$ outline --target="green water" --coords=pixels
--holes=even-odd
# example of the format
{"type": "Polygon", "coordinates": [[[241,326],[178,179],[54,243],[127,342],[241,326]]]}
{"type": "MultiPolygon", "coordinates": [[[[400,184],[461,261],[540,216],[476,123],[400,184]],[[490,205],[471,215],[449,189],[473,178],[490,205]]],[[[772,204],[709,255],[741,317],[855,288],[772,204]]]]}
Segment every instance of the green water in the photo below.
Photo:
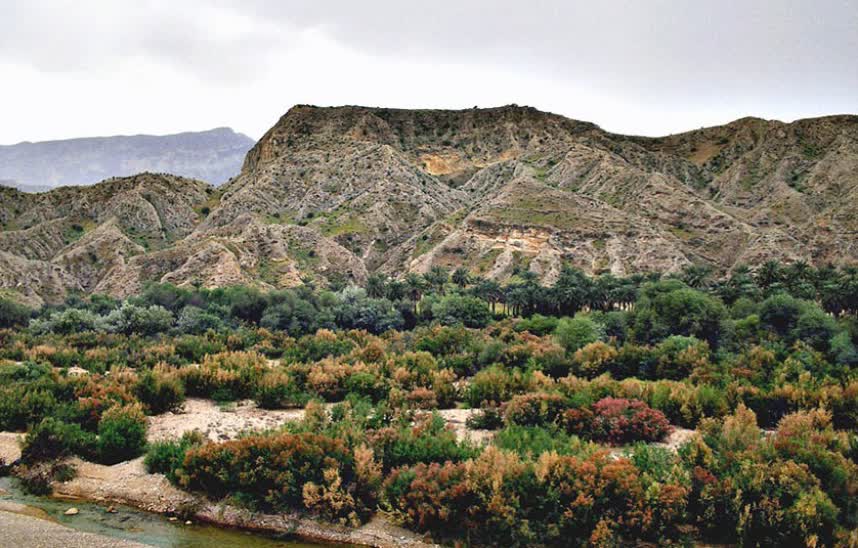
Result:
{"type": "Polygon", "coordinates": [[[276,547],[297,548],[319,547],[324,545],[302,542],[202,524],[185,525],[182,521],[171,522],[165,517],[114,504],[115,513],[107,512],[107,506],[79,501],[66,501],[25,494],[11,478],[0,478],[0,488],[7,493],[0,492],[0,500],[23,504],[44,511],[55,521],[80,531],[95,533],[106,536],[130,540],[158,547],[173,548],[272,548],[276,547]],[[65,517],[64,512],[71,507],[77,508],[80,514],[65,517]]]}

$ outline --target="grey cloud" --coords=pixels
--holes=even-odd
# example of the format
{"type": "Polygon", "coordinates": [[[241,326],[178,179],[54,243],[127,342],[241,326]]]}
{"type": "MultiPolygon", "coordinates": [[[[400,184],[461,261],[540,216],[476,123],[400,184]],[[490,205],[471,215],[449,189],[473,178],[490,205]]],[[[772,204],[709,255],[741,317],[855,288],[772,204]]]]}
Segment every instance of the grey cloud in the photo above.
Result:
{"type": "MultiPolygon", "coordinates": [[[[219,33],[222,29],[214,28],[209,23],[214,13],[211,5],[193,0],[178,2],[151,0],[120,2],[96,0],[67,1],[61,0],[7,0],[0,9],[0,59],[27,64],[44,71],[92,74],[116,69],[124,62],[138,58],[171,65],[218,83],[243,80],[265,70],[265,62],[269,54],[288,46],[289,23],[281,22],[281,32],[272,32],[272,27],[261,24],[243,31],[219,33]]],[[[222,25],[229,23],[225,16],[218,19],[222,25]]]]}
{"type": "Polygon", "coordinates": [[[679,85],[682,92],[714,86],[745,89],[760,85],[806,85],[811,78],[827,85],[848,86],[858,92],[858,70],[854,70],[858,49],[858,4],[853,0],[724,0],[717,2],[691,2],[684,0],[519,1],[507,0],[405,2],[396,0],[289,2],[273,0],[220,0],[220,4],[254,15],[324,29],[343,43],[379,55],[439,58],[449,62],[486,62],[554,73],[559,78],[592,78],[612,84],[636,84],[652,90],[679,85]]]}
{"type": "MultiPolygon", "coordinates": [[[[45,73],[66,74],[71,78],[108,82],[118,70],[138,60],[190,74],[212,90],[241,85],[249,89],[275,72],[302,82],[301,96],[313,95],[316,73],[298,73],[284,60],[306,32],[321,34],[378,65],[388,61],[432,65],[453,64],[478,72],[484,70],[502,71],[521,81],[548,82],[553,88],[553,105],[536,105],[587,118],[587,106],[578,109],[573,96],[564,102],[564,90],[596,90],[629,107],[621,112],[650,112],[647,123],[664,113],[689,113],[688,127],[725,115],[799,116],[858,111],[858,0],[517,0],[437,0],[430,2],[391,0],[3,0],[0,4],[0,61],[28,66],[45,73]]],[[[460,82],[436,80],[430,71],[424,86],[453,90],[460,106],[484,103],[482,97],[499,95],[473,86],[456,89],[460,82]]],[[[379,96],[399,75],[392,73],[373,83],[379,96]]],[[[354,102],[346,84],[335,94],[325,94],[343,103],[354,102]]],[[[337,71],[337,65],[317,70],[337,71]]],[[[271,112],[272,121],[282,112],[271,112]]]]}

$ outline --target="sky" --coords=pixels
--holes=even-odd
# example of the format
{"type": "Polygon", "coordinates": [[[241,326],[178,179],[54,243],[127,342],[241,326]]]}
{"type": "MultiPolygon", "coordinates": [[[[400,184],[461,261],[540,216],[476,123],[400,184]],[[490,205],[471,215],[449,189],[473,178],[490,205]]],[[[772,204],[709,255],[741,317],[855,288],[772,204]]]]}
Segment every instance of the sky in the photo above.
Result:
{"type": "Polygon", "coordinates": [[[339,105],[348,104],[408,108],[463,108],[520,104],[595,123],[612,132],[659,136],[724,123],[748,115],[785,121],[829,114],[858,113],[858,0],[430,0],[0,0],[0,144],[76,137],[142,133],[163,134],[228,126],[257,139],[294,104],[339,105]]]}

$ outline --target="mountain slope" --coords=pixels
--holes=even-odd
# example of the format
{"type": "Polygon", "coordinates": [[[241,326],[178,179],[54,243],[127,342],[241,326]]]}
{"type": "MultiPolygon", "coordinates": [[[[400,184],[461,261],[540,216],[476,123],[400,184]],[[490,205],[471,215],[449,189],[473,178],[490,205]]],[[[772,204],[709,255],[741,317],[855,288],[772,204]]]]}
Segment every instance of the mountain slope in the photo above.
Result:
{"type": "Polygon", "coordinates": [[[52,299],[63,293],[63,287],[128,295],[149,280],[212,286],[246,282],[268,288],[296,285],[309,278],[321,282],[361,282],[373,270],[400,277],[409,271],[423,272],[435,265],[468,267],[473,273],[503,279],[528,268],[550,283],[564,261],[591,272],[675,271],[690,263],[707,264],[720,271],[773,258],[824,263],[856,263],[858,255],[858,116],[837,116],[786,123],[753,119],[661,138],[630,137],[608,133],[594,125],[515,105],[497,108],[454,111],[404,110],[358,107],[294,107],[248,152],[240,174],[220,189],[172,176],[148,174],[105,182],[86,189],[60,189],[38,196],[0,189],[0,247],[10,255],[0,260],[0,287],[9,287],[22,270],[34,272],[30,297],[52,299]]]}
{"type": "Polygon", "coordinates": [[[23,190],[42,190],[58,186],[92,184],[110,177],[127,176],[142,172],[166,172],[219,184],[238,174],[244,156],[254,144],[253,140],[228,128],[219,128],[208,131],[183,133],[163,136],[139,135],[73,139],[0,146],[0,178],[6,186],[15,186],[23,190]]]}

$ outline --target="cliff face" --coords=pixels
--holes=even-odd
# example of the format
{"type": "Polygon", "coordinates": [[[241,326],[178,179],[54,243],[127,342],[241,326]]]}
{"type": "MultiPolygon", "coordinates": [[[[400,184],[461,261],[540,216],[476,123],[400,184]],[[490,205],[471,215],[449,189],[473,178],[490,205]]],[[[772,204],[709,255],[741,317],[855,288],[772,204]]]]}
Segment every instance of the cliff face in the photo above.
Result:
{"type": "Polygon", "coordinates": [[[837,116],[786,123],[753,119],[657,139],[614,135],[590,124],[520,106],[449,111],[297,106],[290,110],[248,153],[240,175],[219,189],[176,177],[147,174],[103,183],[87,189],[61,189],[37,196],[5,190],[0,193],[0,248],[11,256],[0,262],[0,274],[21,270],[20,260],[35,262],[32,294],[38,297],[63,293],[55,285],[119,293],[132,292],[147,280],[214,285],[251,282],[268,288],[295,285],[303,279],[361,281],[373,270],[396,276],[437,266],[466,266],[474,272],[504,280],[517,268],[530,268],[550,283],[565,260],[591,272],[609,271],[620,274],[643,270],[677,270],[690,263],[706,263],[721,271],[774,258],[822,263],[854,263],[858,257],[858,116],[837,116]]]}

